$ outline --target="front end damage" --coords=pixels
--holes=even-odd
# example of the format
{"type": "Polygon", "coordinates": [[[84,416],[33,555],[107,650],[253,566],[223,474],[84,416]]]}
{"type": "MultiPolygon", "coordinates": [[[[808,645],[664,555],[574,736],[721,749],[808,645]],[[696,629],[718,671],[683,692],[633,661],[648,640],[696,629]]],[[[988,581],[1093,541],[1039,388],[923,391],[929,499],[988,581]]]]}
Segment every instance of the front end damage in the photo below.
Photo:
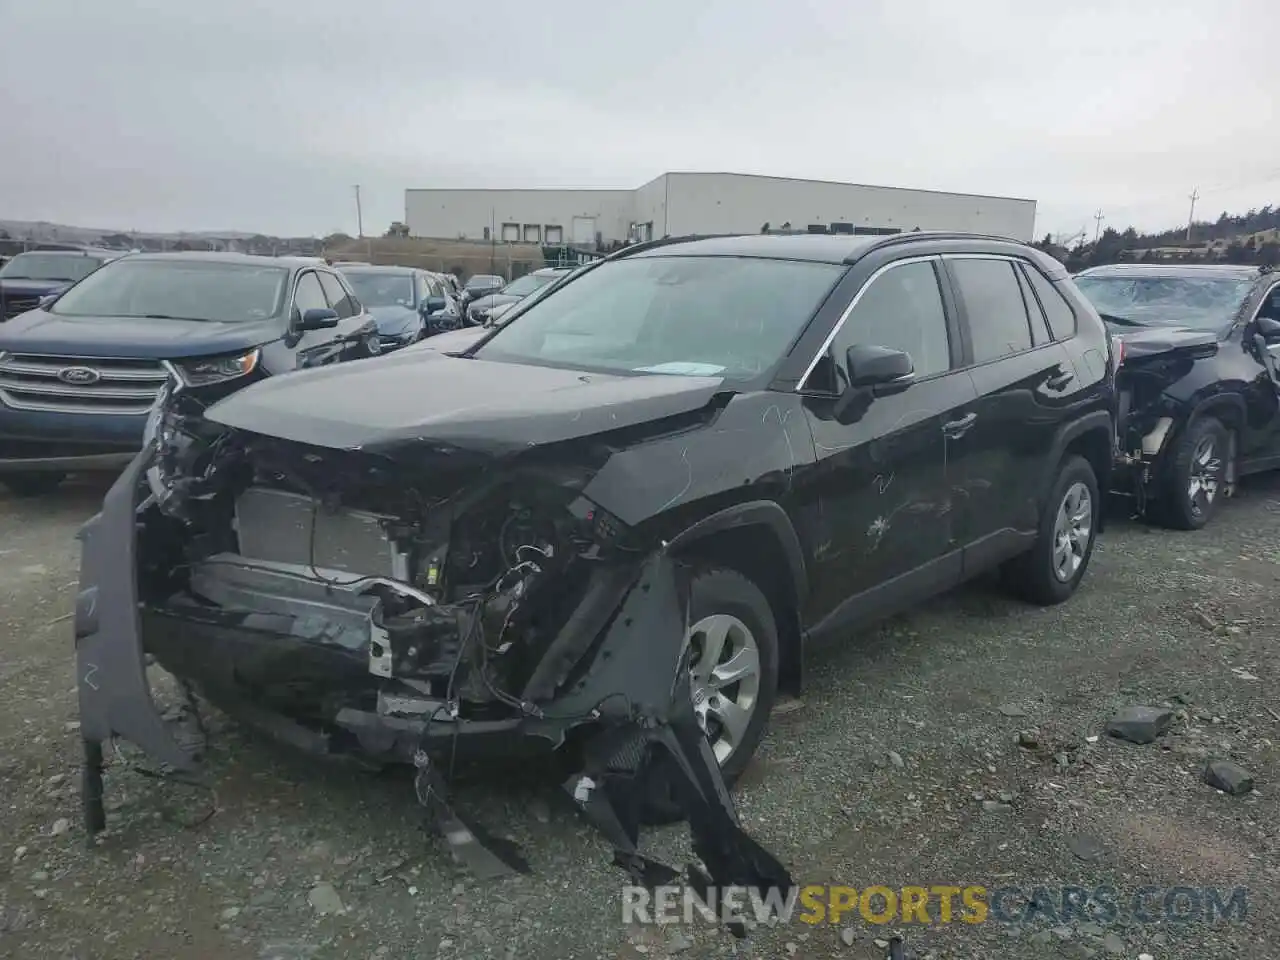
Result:
{"type": "MultiPolygon", "coordinates": [[[[1189,403],[1174,388],[1188,377],[1197,362],[1214,357],[1220,347],[1213,333],[1176,329],[1149,331],[1114,338],[1121,361],[1117,373],[1116,445],[1113,474],[1116,492],[1133,499],[1135,516],[1144,516],[1159,495],[1168,454],[1190,417],[1189,403]]],[[[1235,488],[1235,433],[1228,438],[1234,448],[1228,451],[1224,493],[1230,497],[1235,488]]]]}
{"type": "Polygon", "coordinates": [[[680,802],[710,883],[790,889],[788,871],[744,834],[689,695],[685,570],[660,539],[648,539],[582,494],[603,454],[589,443],[559,444],[502,457],[422,442],[402,455],[324,448],[228,428],[170,410],[157,422],[154,441],[111,487],[100,512],[82,531],[81,583],[75,616],[87,829],[102,829],[102,746],[121,737],[176,770],[198,770],[200,760],[156,711],[145,671],[150,658],[218,707],[306,750],[414,764],[417,792],[457,859],[482,876],[523,868],[520,859],[452,809],[440,759],[460,745],[505,750],[541,747],[574,759],[566,787],[585,815],[610,837],[618,862],[644,883],[669,881],[674,873],[642,857],[637,843],[645,798],[659,782],[680,802]]]}

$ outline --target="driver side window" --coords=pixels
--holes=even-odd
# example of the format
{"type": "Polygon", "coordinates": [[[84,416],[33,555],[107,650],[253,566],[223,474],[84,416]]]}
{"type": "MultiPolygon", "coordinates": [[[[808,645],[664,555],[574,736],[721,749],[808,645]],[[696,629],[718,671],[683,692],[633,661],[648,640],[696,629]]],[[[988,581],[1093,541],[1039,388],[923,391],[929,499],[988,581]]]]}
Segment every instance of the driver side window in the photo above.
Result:
{"type": "Polygon", "coordinates": [[[878,346],[906,352],[912,360],[915,377],[920,379],[947,371],[951,366],[950,349],[945,310],[936,270],[933,261],[914,261],[892,267],[874,279],[861,292],[856,304],[833,339],[827,353],[814,369],[806,385],[812,388],[840,394],[848,383],[845,360],[848,349],[855,345],[878,346]]]}
{"type": "Polygon", "coordinates": [[[302,315],[307,311],[313,309],[328,309],[329,305],[319,281],[314,272],[307,272],[300,277],[295,288],[293,314],[294,320],[300,320],[302,315]]]}
{"type": "Polygon", "coordinates": [[[1268,318],[1280,322],[1280,284],[1276,284],[1266,294],[1261,303],[1256,316],[1260,318],[1268,318]]]}

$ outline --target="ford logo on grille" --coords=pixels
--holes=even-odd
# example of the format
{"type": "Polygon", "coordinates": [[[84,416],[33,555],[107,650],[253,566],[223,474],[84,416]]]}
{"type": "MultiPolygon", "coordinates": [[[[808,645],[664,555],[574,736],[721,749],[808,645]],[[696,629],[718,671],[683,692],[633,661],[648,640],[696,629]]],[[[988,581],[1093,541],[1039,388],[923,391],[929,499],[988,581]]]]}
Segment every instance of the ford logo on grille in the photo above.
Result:
{"type": "Polygon", "coordinates": [[[101,374],[93,368],[82,366],[73,366],[60,369],[56,374],[59,380],[69,384],[80,385],[90,385],[98,382],[101,378],[101,374]]]}

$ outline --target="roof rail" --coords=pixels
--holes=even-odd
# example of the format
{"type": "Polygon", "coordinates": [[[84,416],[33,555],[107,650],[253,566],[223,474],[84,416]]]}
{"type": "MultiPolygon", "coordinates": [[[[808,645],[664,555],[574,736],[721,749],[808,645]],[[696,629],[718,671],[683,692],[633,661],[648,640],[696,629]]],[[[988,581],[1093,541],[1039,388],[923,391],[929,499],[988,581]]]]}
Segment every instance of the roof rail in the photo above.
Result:
{"type": "Polygon", "coordinates": [[[744,236],[751,236],[753,234],[731,233],[723,234],[689,234],[677,236],[668,236],[657,239],[639,242],[625,247],[608,255],[602,259],[609,260],[621,259],[630,255],[643,252],[663,246],[700,240],[744,236]]]}

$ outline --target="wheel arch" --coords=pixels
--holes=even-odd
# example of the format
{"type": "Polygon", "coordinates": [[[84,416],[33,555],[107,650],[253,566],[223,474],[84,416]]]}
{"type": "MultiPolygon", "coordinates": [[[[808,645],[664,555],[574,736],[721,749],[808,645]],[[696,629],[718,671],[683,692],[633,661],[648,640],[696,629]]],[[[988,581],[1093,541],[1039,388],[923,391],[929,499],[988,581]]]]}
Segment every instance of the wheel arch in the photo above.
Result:
{"type": "MultiPolygon", "coordinates": [[[[1048,464],[1048,472],[1041,482],[1042,502],[1047,502],[1062,463],[1069,456],[1080,455],[1093,467],[1100,497],[1105,497],[1110,488],[1110,481],[1115,449],[1115,427],[1113,418],[1108,411],[1096,410],[1063,426],[1055,438],[1048,464]]],[[[1106,510],[1098,509],[1098,532],[1104,530],[1106,510]]]]}
{"type": "Polygon", "coordinates": [[[776,502],[761,500],[733,505],[711,514],[690,525],[669,541],[667,548],[674,555],[698,560],[734,570],[751,580],[766,596],[774,612],[779,642],[779,689],[792,694],[799,693],[803,674],[803,633],[800,616],[809,592],[808,574],[800,539],[787,513],[776,502]]]}

